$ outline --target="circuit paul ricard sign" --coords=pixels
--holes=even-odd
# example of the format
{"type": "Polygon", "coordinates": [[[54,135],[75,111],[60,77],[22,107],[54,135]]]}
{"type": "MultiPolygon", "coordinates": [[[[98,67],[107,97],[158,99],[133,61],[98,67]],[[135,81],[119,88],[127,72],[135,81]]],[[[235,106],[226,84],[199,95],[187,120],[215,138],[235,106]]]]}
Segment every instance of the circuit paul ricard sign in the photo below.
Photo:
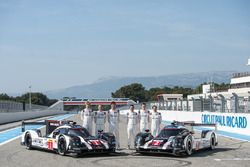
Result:
{"type": "Polygon", "coordinates": [[[203,123],[210,124],[215,123],[220,126],[233,128],[242,129],[246,129],[248,125],[248,121],[247,116],[249,115],[239,115],[241,114],[228,115],[206,114],[202,114],[201,117],[201,122],[203,123]]]}
{"type": "Polygon", "coordinates": [[[217,124],[217,130],[224,132],[236,134],[234,136],[238,134],[248,136],[250,140],[250,113],[228,113],[210,112],[204,111],[206,112],[200,112],[180,111],[169,111],[163,110],[159,112],[161,112],[163,120],[166,121],[170,122],[174,120],[181,121],[193,121],[197,123],[213,124],[217,124]]]}

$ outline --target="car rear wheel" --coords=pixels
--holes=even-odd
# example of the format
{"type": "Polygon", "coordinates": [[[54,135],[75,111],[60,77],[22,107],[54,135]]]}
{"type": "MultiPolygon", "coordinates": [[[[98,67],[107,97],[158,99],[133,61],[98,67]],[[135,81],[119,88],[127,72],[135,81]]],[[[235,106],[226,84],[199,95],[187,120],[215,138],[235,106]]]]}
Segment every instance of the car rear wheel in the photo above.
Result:
{"type": "Polygon", "coordinates": [[[186,154],[190,156],[190,154],[191,156],[193,152],[193,148],[192,139],[189,137],[188,137],[186,143],[186,154]]]}
{"type": "Polygon", "coordinates": [[[214,132],[211,136],[210,141],[210,149],[213,150],[214,150],[216,145],[216,140],[214,132]]]}
{"type": "Polygon", "coordinates": [[[25,143],[26,149],[31,150],[32,148],[32,141],[31,134],[27,132],[25,136],[25,143]]]}
{"type": "Polygon", "coordinates": [[[73,154],[74,159],[75,158],[78,158],[82,155],[78,153],[74,153],[76,154],[73,154]]]}
{"type": "Polygon", "coordinates": [[[66,141],[64,137],[62,136],[60,136],[58,140],[58,154],[62,155],[62,156],[66,154],[66,141]]]}

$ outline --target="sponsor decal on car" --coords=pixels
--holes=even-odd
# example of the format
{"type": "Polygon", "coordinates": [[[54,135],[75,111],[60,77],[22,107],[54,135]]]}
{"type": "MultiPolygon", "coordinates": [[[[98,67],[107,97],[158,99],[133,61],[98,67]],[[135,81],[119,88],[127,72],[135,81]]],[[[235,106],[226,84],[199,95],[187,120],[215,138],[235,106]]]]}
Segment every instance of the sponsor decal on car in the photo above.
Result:
{"type": "Polygon", "coordinates": [[[43,145],[43,139],[39,138],[35,138],[33,141],[33,143],[34,145],[42,147],[43,145]]]}
{"type": "Polygon", "coordinates": [[[98,140],[90,140],[91,143],[96,146],[100,146],[101,144],[102,143],[98,140]]]}
{"type": "Polygon", "coordinates": [[[51,139],[49,139],[47,143],[48,144],[48,148],[49,150],[53,150],[53,140],[51,139]]]}
{"type": "Polygon", "coordinates": [[[196,142],[196,150],[199,150],[200,149],[200,145],[201,143],[200,142],[196,142]]]}
{"type": "Polygon", "coordinates": [[[155,140],[152,142],[152,146],[160,146],[162,142],[162,140],[155,140]]]}

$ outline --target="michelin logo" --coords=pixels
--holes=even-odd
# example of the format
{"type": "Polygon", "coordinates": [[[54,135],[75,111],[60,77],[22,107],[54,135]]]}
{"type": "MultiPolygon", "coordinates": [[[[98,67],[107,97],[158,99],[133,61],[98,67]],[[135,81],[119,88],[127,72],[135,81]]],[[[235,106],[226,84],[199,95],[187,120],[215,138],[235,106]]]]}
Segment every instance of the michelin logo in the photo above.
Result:
{"type": "Polygon", "coordinates": [[[228,127],[244,129],[247,127],[247,118],[243,116],[232,116],[216,115],[206,114],[202,114],[201,119],[202,123],[208,124],[212,124],[216,123],[220,125],[220,126],[224,126],[228,127]]]}

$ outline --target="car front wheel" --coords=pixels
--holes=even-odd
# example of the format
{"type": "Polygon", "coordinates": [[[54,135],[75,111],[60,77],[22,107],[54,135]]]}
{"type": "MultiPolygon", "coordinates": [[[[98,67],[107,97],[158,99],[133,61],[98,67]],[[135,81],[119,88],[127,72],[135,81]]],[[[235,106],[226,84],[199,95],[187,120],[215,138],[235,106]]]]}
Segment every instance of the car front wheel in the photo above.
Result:
{"type": "Polygon", "coordinates": [[[58,154],[62,155],[62,156],[66,154],[66,149],[67,151],[66,146],[66,141],[64,137],[62,136],[60,136],[58,140],[58,154]]]}
{"type": "Polygon", "coordinates": [[[214,132],[211,136],[210,141],[210,149],[213,150],[214,150],[216,145],[216,140],[214,132]]]}
{"type": "Polygon", "coordinates": [[[188,137],[187,141],[186,142],[186,154],[190,156],[191,154],[192,156],[193,150],[193,145],[191,137],[188,137]]]}

